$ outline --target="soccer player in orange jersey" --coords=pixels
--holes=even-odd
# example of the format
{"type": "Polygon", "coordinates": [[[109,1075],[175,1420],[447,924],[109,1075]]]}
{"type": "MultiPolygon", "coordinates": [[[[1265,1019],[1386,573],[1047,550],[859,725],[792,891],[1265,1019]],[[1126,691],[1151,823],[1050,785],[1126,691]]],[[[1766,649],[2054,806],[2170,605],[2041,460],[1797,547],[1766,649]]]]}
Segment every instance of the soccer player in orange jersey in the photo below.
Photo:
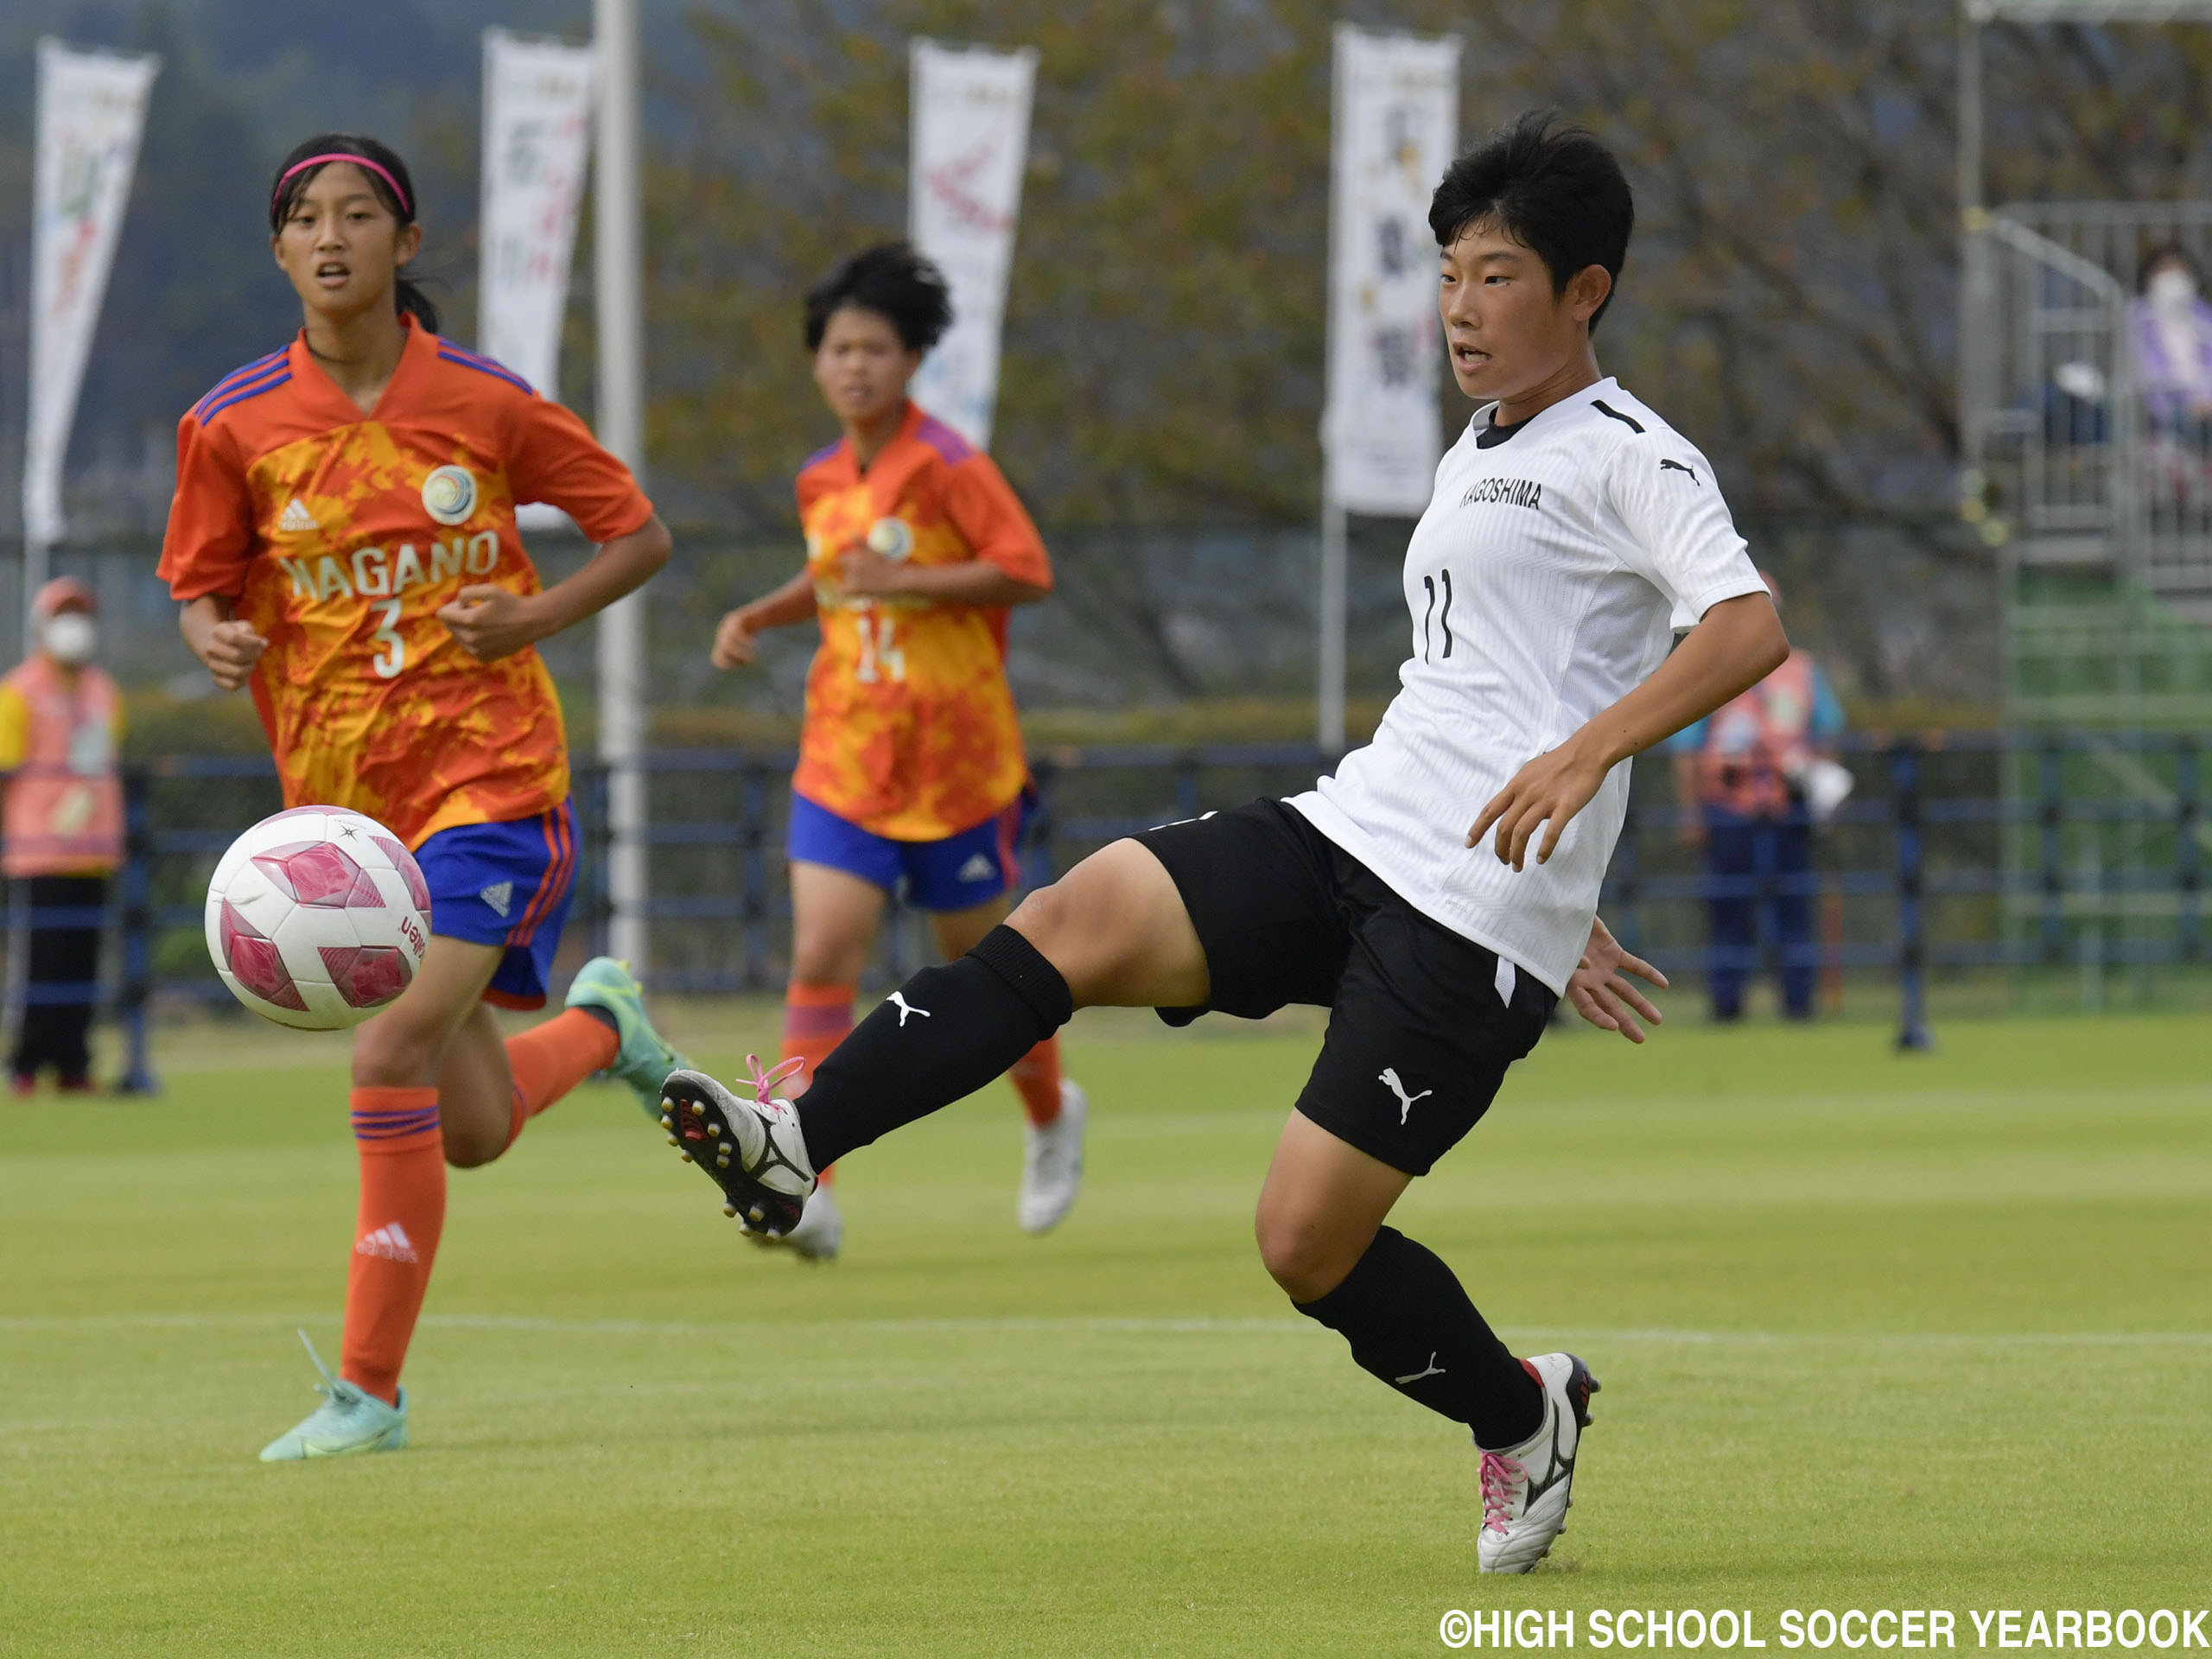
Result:
{"type": "Polygon", "coordinates": [[[303,302],[304,326],[289,346],[225,378],[181,420],[177,483],[161,561],[188,644],[224,690],[249,687],[273,747],[288,804],[335,804],[381,820],[413,850],[430,899],[432,940],[420,970],[399,999],[356,1031],[350,1109],[361,1164],[359,1221],[349,1273],[341,1365],[321,1408],[261,1453],[265,1461],[395,1449],[406,1442],[407,1401],[398,1379],[443,1224],[447,1163],[472,1167],[499,1157],[531,1118],[595,1070],[613,1071],[653,1109],[672,1052],[652,1030],[626,967],[605,957],[585,966],[559,1015],[507,1040],[487,1006],[541,1007],[574,882],[576,837],[561,709],[549,671],[531,646],[639,587],[667,560],[671,537],[628,471],[572,415],[501,366],[440,338],[434,308],[401,273],[421,245],[414,188],[401,159],[374,140],[327,134],[302,143],[280,168],[269,200],[273,254],[303,302]],[[537,499],[557,505],[601,547],[576,574],[544,589],[517,532],[516,505],[537,499]]]}
{"type": "MultiPolygon", "coordinates": [[[[799,1089],[851,1027],[857,983],[891,893],[931,913],[941,950],[957,960],[1006,916],[1019,875],[1014,847],[1033,791],[1005,664],[1007,608],[1045,598],[1052,582],[1049,559],[1033,524],[991,460],[907,399],[907,385],[952,319],[945,282],[936,268],[903,241],[868,248],[838,266],[805,295],[804,330],[817,381],[844,435],[804,463],[796,482],[808,563],[785,585],[721,619],[712,658],[725,671],[753,661],[762,630],[818,620],[822,640],[810,669],[787,843],[795,930],[782,1054],[799,1089]]],[[[1064,1218],[1080,1190],[1086,1102],[1080,1087],[1061,1075],[1057,1035],[1042,1040],[1010,1071],[1029,1123],[1018,1218],[1027,1231],[1045,1232],[1064,1218]]],[[[820,1187],[786,1242],[810,1257],[836,1255],[842,1223],[827,1187],[820,1187]]]]}

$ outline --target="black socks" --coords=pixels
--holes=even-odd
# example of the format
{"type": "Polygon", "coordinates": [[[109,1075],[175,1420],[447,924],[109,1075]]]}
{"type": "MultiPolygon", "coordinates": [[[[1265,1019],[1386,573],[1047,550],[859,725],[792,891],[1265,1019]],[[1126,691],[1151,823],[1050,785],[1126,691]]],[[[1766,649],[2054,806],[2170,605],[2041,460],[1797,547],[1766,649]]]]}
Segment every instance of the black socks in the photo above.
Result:
{"type": "Polygon", "coordinates": [[[1491,1451],[1516,1446],[1533,1435],[1544,1420],[1542,1388],[1483,1320],[1450,1268],[1430,1250],[1385,1225],[1343,1283],[1314,1302],[1296,1305],[1299,1312],[1346,1337],[1355,1362],[1408,1398],[1471,1427],[1477,1445],[1491,1451]]]}
{"type": "Polygon", "coordinates": [[[809,1157],[817,1171],[889,1132],[956,1101],[994,1081],[1072,1016],[1072,999],[1062,975],[1023,936],[1001,924],[959,961],[918,972],[856,1026],[821,1066],[797,1106],[809,1157]]]}

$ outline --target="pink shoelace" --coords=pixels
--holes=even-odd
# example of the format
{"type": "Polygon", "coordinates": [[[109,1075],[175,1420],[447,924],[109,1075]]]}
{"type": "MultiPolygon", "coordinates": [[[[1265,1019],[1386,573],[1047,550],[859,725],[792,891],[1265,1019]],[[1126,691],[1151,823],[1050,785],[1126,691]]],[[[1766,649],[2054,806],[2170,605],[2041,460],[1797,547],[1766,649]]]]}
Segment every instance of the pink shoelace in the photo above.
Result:
{"type": "Polygon", "coordinates": [[[805,1059],[801,1055],[789,1058],[764,1071],[758,1055],[747,1054],[747,1065],[751,1074],[750,1082],[755,1091],[756,1101],[765,1103],[770,1099],[772,1091],[776,1084],[803,1071],[805,1059]]]}
{"type": "Polygon", "coordinates": [[[1479,1476],[1484,1513],[1483,1529],[1504,1535],[1511,1521],[1510,1507],[1528,1480],[1524,1465],[1512,1457],[1491,1452],[1482,1452],[1479,1476]]]}

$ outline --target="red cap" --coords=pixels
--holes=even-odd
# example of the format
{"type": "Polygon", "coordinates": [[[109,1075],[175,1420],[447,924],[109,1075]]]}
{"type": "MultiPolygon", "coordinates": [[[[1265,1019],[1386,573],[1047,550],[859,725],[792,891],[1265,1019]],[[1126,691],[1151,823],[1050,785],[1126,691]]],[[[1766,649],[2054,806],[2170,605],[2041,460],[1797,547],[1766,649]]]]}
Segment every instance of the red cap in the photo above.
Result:
{"type": "Polygon", "coordinates": [[[41,620],[50,618],[66,606],[73,604],[90,612],[97,612],[97,596],[88,585],[73,577],[63,576],[50,580],[39,589],[34,599],[32,608],[34,616],[41,620]]]}

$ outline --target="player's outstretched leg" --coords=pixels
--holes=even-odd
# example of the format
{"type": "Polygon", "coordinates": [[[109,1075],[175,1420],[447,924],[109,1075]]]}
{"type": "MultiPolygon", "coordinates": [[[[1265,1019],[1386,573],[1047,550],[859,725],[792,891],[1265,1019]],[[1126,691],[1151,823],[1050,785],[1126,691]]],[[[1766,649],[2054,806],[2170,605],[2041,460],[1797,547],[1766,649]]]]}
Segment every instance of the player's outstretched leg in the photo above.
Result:
{"type": "Polygon", "coordinates": [[[747,1099],[694,1071],[674,1073],[663,1098],[666,1120],[683,1152],[717,1179],[731,1213],[771,1232],[794,1226],[817,1169],[988,1084],[1064,1025],[1077,1005],[1200,1007],[1209,993],[1205,955],[1173,882],[1154,854],[1132,840],[1103,849],[1053,886],[1039,891],[957,962],[922,969],[869,1014],[825,1061],[799,1104],[747,1099]]]}
{"type": "Polygon", "coordinates": [[[1071,1015],[1073,1004],[1064,976],[1021,933],[1001,925],[958,961],[918,972],[861,1022],[827,1059],[804,1095],[804,1109],[773,1092],[799,1062],[790,1060],[764,1072],[754,1060],[750,1099],[694,1071],[677,1071],[663,1086],[663,1123],[684,1155],[717,1180],[730,1213],[753,1230],[784,1236],[798,1225],[817,1171],[892,1129],[987,1085],[1071,1015]]]}

